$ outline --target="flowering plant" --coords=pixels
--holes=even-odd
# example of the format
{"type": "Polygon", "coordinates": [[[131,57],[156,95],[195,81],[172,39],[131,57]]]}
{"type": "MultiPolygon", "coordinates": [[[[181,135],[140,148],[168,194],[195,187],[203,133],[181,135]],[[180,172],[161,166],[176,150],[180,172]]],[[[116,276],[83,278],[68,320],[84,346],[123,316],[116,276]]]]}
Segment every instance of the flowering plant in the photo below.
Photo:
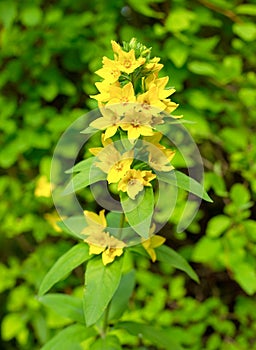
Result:
{"type": "MultiPolygon", "coordinates": [[[[81,337],[76,342],[77,348],[81,347],[82,340],[89,338],[96,342],[93,349],[107,349],[112,341],[118,344],[119,340],[111,332],[110,324],[114,324],[117,329],[121,327],[118,322],[126,308],[135,283],[133,269],[134,262],[138,254],[151,258],[152,262],[162,261],[184,271],[196,281],[198,277],[185,259],[165,244],[166,239],[157,233],[168,219],[170,195],[169,189],[183,188],[199,198],[211,201],[201,184],[192,178],[176,170],[171,162],[175,156],[176,150],[173,144],[166,142],[168,130],[173,130],[182,116],[170,115],[179,106],[169,98],[176,90],[167,87],[169,77],[159,77],[159,73],[163,66],[158,57],[151,58],[151,50],[133,39],[128,43],[124,42],[122,46],[112,40],[113,60],[103,56],[103,66],[95,73],[103,79],[95,85],[100,93],[91,97],[98,101],[99,114],[82,133],[87,134],[101,133],[101,143],[89,149],[92,156],[83,160],[72,167],[67,173],[74,175],[63,192],[67,196],[97,182],[107,184],[109,193],[107,207],[97,213],[85,210],[78,224],[70,230],[70,224],[78,219],[73,217],[65,218],[59,225],[65,231],[83,240],[59,259],[45,277],[41,285],[39,293],[42,301],[49,304],[60,297],[54,294],[44,295],[52,286],[79,265],[86,262],[85,287],[83,298],[83,305],[73,297],[65,295],[63,308],[69,303],[76,307],[77,315],[73,319],[79,326],[76,331],[86,326],[81,337]],[[126,285],[132,286],[126,294],[126,285]],[[164,214],[159,220],[159,214],[162,210],[164,214]],[[84,310],[81,317],[79,307],[84,310]],[[127,264],[127,259],[133,263],[127,264]]],[[[138,331],[145,330],[146,324],[136,324],[138,331]]],[[[128,330],[134,327],[131,323],[122,326],[128,330]]],[[[50,343],[52,347],[59,340],[55,338],[50,343]]],[[[75,346],[72,341],[70,348],[75,346]]],[[[175,202],[174,195],[171,201],[175,202]]],[[[114,348],[119,349],[120,345],[114,348]]]]}

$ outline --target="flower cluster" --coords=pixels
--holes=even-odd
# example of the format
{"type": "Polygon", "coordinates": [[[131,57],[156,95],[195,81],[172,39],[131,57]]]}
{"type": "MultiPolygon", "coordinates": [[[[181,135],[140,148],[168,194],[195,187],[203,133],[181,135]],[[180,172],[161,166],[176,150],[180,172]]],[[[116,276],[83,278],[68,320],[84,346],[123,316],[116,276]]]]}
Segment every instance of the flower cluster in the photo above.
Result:
{"type": "MultiPolygon", "coordinates": [[[[159,77],[159,73],[163,66],[158,57],[150,58],[151,50],[133,39],[128,43],[123,43],[122,47],[114,41],[111,42],[114,56],[113,60],[103,56],[102,67],[95,73],[103,79],[95,84],[99,93],[91,97],[97,100],[101,116],[90,123],[90,127],[101,131],[101,137],[102,147],[95,147],[90,149],[96,160],[93,164],[106,174],[107,184],[114,184],[117,192],[126,194],[129,200],[135,201],[139,193],[148,188],[153,189],[158,172],[167,172],[173,169],[171,162],[175,154],[174,150],[165,147],[161,142],[163,135],[156,130],[156,126],[165,122],[178,105],[169,98],[176,91],[172,88],[167,88],[169,77],[159,77]]],[[[108,232],[106,219],[103,210],[99,215],[86,211],[85,215],[88,225],[82,233],[86,235],[85,241],[90,245],[90,254],[102,254],[102,261],[105,266],[123,253],[123,249],[128,246],[118,237],[114,237],[108,232]]],[[[151,257],[152,261],[156,260],[155,248],[163,244],[165,240],[163,237],[154,235],[155,224],[151,221],[151,229],[148,228],[147,239],[141,240],[142,245],[151,257]]],[[[181,116],[170,116],[175,119],[181,116]]]]}
{"type": "Polygon", "coordinates": [[[123,49],[113,40],[112,45],[114,56],[113,60],[103,56],[103,67],[95,72],[104,80],[95,84],[100,93],[91,97],[98,101],[99,107],[103,116],[92,122],[91,126],[98,129],[105,130],[105,139],[115,135],[119,127],[123,130],[127,131],[129,140],[136,139],[141,136],[152,136],[154,132],[153,129],[155,125],[160,124],[164,122],[163,118],[167,116],[179,106],[168,97],[176,91],[172,88],[166,88],[169,78],[167,77],[158,78],[158,73],[162,69],[163,65],[159,63],[160,59],[159,57],[150,58],[150,49],[148,49],[133,38],[129,43],[124,43],[123,49]]]}

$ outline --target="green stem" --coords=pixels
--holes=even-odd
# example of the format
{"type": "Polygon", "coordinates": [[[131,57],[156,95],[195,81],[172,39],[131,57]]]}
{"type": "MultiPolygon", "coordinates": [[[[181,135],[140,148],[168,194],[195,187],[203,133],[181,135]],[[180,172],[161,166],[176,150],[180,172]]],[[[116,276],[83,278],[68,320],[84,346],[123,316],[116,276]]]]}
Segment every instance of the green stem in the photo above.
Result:
{"type": "Polygon", "coordinates": [[[120,239],[121,239],[122,232],[125,220],[125,216],[123,212],[121,215],[119,229],[117,234],[117,238],[120,239]]]}
{"type": "Polygon", "coordinates": [[[102,335],[101,333],[102,338],[105,338],[107,332],[108,324],[109,310],[110,312],[111,299],[110,302],[109,302],[105,311],[103,322],[102,335]]]}

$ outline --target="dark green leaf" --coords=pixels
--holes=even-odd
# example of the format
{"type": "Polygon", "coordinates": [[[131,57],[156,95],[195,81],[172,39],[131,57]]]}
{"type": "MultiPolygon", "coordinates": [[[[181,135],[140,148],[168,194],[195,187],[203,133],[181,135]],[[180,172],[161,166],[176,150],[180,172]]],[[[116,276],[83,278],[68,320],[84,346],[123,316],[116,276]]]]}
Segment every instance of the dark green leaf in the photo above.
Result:
{"type": "Polygon", "coordinates": [[[133,270],[128,273],[122,276],[119,286],[113,297],[111,304],[109,315],[109,319],[112,320],[117,320],[121,317],[123,313],[127,308],[127,306],[135,285],[135,271],[133,270]]]}
{"type": "Polygon", "coordinates": [[[155,249],[157,257],[157,260],[164,262],[171,265],[176,268],[181,270],[187,273],[191,278],[197,282],[199,282],[198,276],[192,268],[184,258],[179,254],[169,247],[163,245],[155,249]]]}
{"type": "Polygon", "coordinates": [[[87,327],[80,325],[76,324],[68,327],[61,331],[41,348],[41,350],[82,350],[80,343],[85,340],[96,335],[96,331],[94,329],[90,328],[85,328],[87,327]]]}
{"type": "Polygon", "coordinates": [[[105,266],[103,264],[101,258],[96,258],[88,261],[85,277],[84,307],[84,311],[86,323],[87,326],[91,326],[97,322],[104,312],[108,304],[112,298],[118,287],[120,282],[122,270],[122,258],[117,258],[111,263],[105,266]]]}
{"type": "Polygon", "coordinates": [[[39,298],[39,301],[43,304],[53,309],[54,311],[62,316],[69,318],[72,320],[82,324],[85,324],[82,300],[78,298],[69,295],[63,294],[55,294],[51,293],[53,294],[48,294],[43,296],[39,298]]]}
{"type": "Polygon", "coordinates": [[[173,337],[169,328],[164,330],[165,329],[159,329],[152,326],[147,326],[149,325],[133,322],[120,322],[117,327],[123,329],[127,330],[130,334],[134,335],[151,342],[155,345],[162,348],[166,349],[175,350],[182,350],[182,348],[173,337]]]}
{"type": "Polygon", "coordinates": [[[73,247],[67,252],[57,260],[57,261],[49,271],[44,278],[41,284],[39,291],[39,296],[43,295],[56,283],[68,275],[71,271],[84,262],[89,259],[89,249],[87,244],[83,243],[80,243],[73,247]]]}
{"type": "Polygon", "coordinates": [[[135,200],[130,199],[126,193],[120,192],[121,204],[128,221],[130,225],[141,237],[145,238],[149,238],[149,231],[151,224],[152,217],[154,208],[154,195],[152,187],[147,187],[135,197],[135,200]]]}
{"type": "Polygon", "coordinates": [[[91,184],[95,183],[99,181],[106,180],[107,174],[103,173],[99,168],[95,166],[95,161],[96,157],[92,157],[81,162],[71,169],[67,170],[67,173],[69,173],[81,171],[73,177],[70,181],[66,187],[63,192],[64,195],[67,195],[86,187],[91,184]]]}
{"type": "Polygon", "coordinates": [[[178,187],[183,189],[209,202],[213,202],[206,192],[201,184],[192,178],[176,170],[173,170],[169,172],[157,172],[157,177],[159,181],[162,181],[178,187]]]}

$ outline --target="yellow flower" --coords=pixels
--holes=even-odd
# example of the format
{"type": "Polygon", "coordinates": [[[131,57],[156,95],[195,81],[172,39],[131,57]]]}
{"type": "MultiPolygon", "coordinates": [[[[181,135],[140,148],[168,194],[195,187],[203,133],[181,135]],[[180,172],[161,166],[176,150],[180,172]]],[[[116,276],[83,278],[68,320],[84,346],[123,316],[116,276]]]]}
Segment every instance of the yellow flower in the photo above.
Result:
{"type": "Polygon", "coordinates": [[[85,215],[88,226],[81,233],[87,235],[86,239],[83,240],[89,245],[89,255],[95,254],[97,255],[102,253],[102,260],[104,265],[110,263],[114,260],[116,256],[120,256],[123,252],[123,248],[126,246],[124,242],[119,240],[112,236],[107,232],[104,231],[107,225],[104,213],[103,209],[98,216],[95,212],[84,211],[85,215]]]}
{"type": "Polygon", "coordinates": [[[107,179],[108,183],[117,183],[125,174],[129,170],[131,165],[133,161],[134,152],[132,150],[121,154],[117,151],[114,145],[110,144],[110,145],[103,149],[96,155],[100,161],[95,164],[98,167],[104,172],[108,174],[107,179]]]}
{"type": "Polygon", "coordinates": [[[143,171],[132,169],[127,171],[125,175],[121,180],[118,185],[118,190],[123,192],[127,192],[128,196],[132,199],[134,200],[136,196],[139,192],[143,190],[144,186],[151,186],[150,181],[154,179],[157,176],[150,171],[143,171]]]}
{"type": "Polygon", "coordinates": [[[101,77],[106,80],[107,83],[111,84],[117,81],[118,81],[119,77],[120,77],[121,73],[117,66],[116,62],[106,57],[103,57],[103,67],[95,72],[95,73],[101,77]]]}
{"type": "Polygon", "coordinates": [[[137,101],[134,93],[133,85],[130,81],[129,83],[122,87],[116,86],[114,85],[109,88],[109,99],[107,104],[121,104],[119,103],[125,104],[137,101]]]}
{"type": "Polygon", "coordinates": [[[153,262],[155,262],[157,257],[156,258],[156,254],[154,248],[156,248],[160,246],[164,243],[166,239],[164,237],[157,235],[155,235],[142,242],[142,245],[147,252],[151,258],[153,262]]]}
{"type": "Polygon", "coordinates": [[[104,265],[106,265],[114,261],[115,257],[120,256],[123,254],[123,248],[126,246],[125,243],[119,240],[112,236],[110,236],[108,232],[100,231],[94,231],[91,235],[84,240],[89,246],[89,253],[90,255],[95,254],[97,255],[102,253],[102,261],[104,265]]]}
{"type": "Polygon", "coordinates": [[[84,214],[87,222],[89,226],[98,226],[103,229],[104,228],[107,226],[105,215],[105,210],[101,210],[99,214],[99,215],[93,212],[89,211],[84,211],[84,214]]]}
{"type": "Polygon", "coordinates": [[[109,100],[110,96],[109,90],[110,86],[106,81],[102,81],[104,82],[96,82],[95,84],[100,93],[96,95],[90,95],[91,98],[95,99],[99,102],[101,103],[105,103],[109,100]]]}
{"type": "Polygon", "coordinates": [[[151,114],[147,113],[138,109],[135,107],[128,112],[126,113],[121,125],[120,125],[123,130],[128,132],[128,140],[132,140],[136,139],[140,137],[140,135],[147,136],[153,135],[153,131],[150,125],[151,121],[151,114]]]}
{"type": "Polygon", "coordinates": [[[157,73],[163,68],[163,64],[159,64],[160,59],[159,57],[155,57],[151,59],[150,59],[149,63],[146,64],[145,67],[147,70],[153,73],[157,73]]]}
{"type": "Polygon", "coordinates": [[[90,124],[91,127],[102,130],[106,130],[105,134],[104,135],[104,140],[105,140],[115,135],[118,129],[121,120],[122,114],[123,112],[121,107],[120,109],[120,105],[112,105],[114,106],[109,106],[107,107],[103,106],[100,110],[103,116],[103,117],[98,118],[92,122],[90,124]]]}
{"type": "Polygon", "coordinates": [[[159,144],[154,144],[152,143],[147,145],[147,149],[149,152],[148,163],[152,169],[159,171],[170,171],[175,168],[171,164],[170,166],[170,161],[172,160],[175,155],[175,151],[167,149],[163,146],[159,144]]]}
{"type": "Polygon", "coordinates": [[[60,232],[62,231],[60,227],[57,224],[58,221],[60,221],[60,218],[56,211],[51,213],[46,213],[44,216],[45,218],[54,229],[56,232],[60,232]]]}
{"type": "Polygon", "coordinates": [[[47,178],[47,176],[43,175],[38,179],[34,193],[36,197],[51,197],[51,185],[47,178]]]}
{"type": "Polygon", "coordinates": [[[140,56],[137,60],[136,58],[134,49],[132,49],[128,52],[123,51],[119,45],[114,41],[111,41],[113,50],[115,54],[116,67],[122,72],[129,74],[133,73],[135,69],[139,67],[145,63],[146,59],[141,57],[140,56]]]}
{"type": "Polygon", "coordinates": [[[163,111],[166,107],[166,105],[162,102],[158,96],[158,88],[156,85],[152,85],[149,90],[142,94],[138,95],[137,100],[138,103],[141,104],[142,109],[150,109],[151,106],[153,106],[159,109],[159,111],[163,111]]]}
{"type": "Polygon", "coordinates": [[[152,186],[150,182],[151,181],[156,178],[156,175],[151,172],[153,171],[149,170],[150,171],[146,170],[142,170],[144,171],[141,171],[141,173],[143,180],[143,185],[146,186],[152,186]]]}

